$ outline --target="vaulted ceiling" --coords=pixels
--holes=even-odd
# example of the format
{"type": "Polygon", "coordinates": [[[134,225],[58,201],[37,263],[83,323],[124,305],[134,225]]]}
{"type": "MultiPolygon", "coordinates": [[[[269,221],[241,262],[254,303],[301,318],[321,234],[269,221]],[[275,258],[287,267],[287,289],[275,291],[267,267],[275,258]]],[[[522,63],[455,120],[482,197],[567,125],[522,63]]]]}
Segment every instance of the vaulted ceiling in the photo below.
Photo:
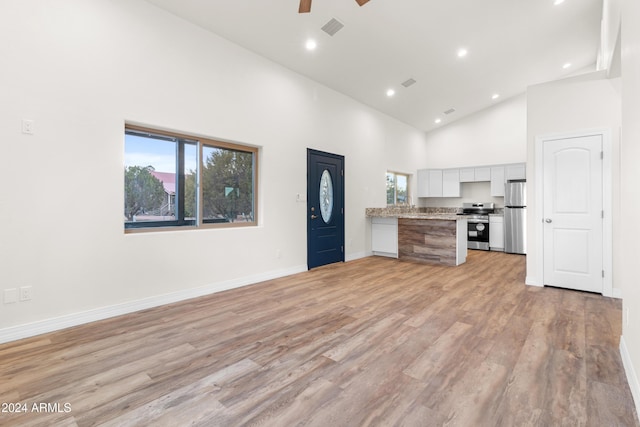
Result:
{"type": "Polygon", "coordinates": [[[298,13],[299,0],[146,0],[239,45],[415,127],[427,131],[446,124],[526,91],[527,86],[557,79],[590,67],[595,68],[599,45],[602,13],[602,0],[550,0],[447,0],[438,2],[425,0],[372,0],[360,7],[355,0],[313,0],[310,13],[298,13]],[[331,36],[321,28],[333,19],[344,26],[331,36]],[[305,46],[309,39],[316,41],[315,50],[308,50],[305,46]],[[407,87],[403,86],[410,78],[416,81],[407,87]],[[466,50],[466,55],[458,56],[461,49],[466,50]],[[395,91],[392,97],[386,93],[391,89],[395,91]]]}

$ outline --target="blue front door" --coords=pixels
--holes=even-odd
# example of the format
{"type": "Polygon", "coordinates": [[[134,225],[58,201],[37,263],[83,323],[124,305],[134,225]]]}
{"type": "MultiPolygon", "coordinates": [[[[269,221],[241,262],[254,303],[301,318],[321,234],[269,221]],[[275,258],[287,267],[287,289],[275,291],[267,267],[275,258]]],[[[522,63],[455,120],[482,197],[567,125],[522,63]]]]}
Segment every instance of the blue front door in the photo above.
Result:
{"type": "Polygon", "coordinates": [[[336,262],[344,261],[344,156],[307,149],[307,227],[308,269],[336,262]]]}

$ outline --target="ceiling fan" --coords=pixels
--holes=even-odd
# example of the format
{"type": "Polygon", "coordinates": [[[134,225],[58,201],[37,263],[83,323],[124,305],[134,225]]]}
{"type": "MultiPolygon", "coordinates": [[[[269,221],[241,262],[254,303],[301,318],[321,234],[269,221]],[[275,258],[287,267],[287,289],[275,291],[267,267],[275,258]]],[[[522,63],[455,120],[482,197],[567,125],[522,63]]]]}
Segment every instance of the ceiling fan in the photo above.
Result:
{"type": "MultiPolygon", "coordinates": [[[[311,8],[311,4],[312,0],[300,0],[299,11],[299,13],[309,13],[311,8]]],[[[362,6],[368,2],[370,0],[354,0],[359,4],[357,5],[362,6]]]]}

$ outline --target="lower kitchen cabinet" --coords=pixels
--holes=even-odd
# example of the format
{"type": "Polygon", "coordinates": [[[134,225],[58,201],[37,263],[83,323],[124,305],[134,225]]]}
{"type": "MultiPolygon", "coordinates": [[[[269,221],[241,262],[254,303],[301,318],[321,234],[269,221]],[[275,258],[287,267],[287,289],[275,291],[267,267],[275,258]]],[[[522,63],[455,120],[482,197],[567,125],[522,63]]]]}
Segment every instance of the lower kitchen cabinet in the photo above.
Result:
{"type": "Polygon", "coordinates": [[[398,258],[398,218],[374,217],[371,220],[371,242],[372,252],[376,255],[398,258]]]}
{"type": "Polygon", "coordinates": [[[504,217],[501,215],[489,215],[489,246],[491,251],[504,251],[504,217]]]}

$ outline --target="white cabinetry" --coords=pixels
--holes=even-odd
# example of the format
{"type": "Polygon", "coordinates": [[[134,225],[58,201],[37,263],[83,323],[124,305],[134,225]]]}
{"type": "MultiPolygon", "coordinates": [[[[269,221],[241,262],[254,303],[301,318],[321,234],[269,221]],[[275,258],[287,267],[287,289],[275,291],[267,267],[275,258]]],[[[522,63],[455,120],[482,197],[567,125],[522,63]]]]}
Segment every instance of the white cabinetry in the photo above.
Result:
{"type": "Polygon", "coordinates": [[[475,181],[478,182],[483,182],[490,181],[491,179],[491,168],[489,167],[476,167],[475,170],[475,181]]]}
{"type": "Polygon", "coordinates": [[[501,215],[489,215],[489,244],[490,250],[495,251],[504,251],[504,217],[501,215]]]}
{"type": "Polygon", "coordinates": [[[463,168],[459,169],[460,173],[460,182],[481,182],[490,181],[490,175],[491,167],[471,167],[469,168],[463,168]]]}
{"type": "Polygon", "coordinates": [[[423,169],[418,171],[418,190],[417,188],[418,197],[442,197],[443,174],[441,169],[423,169]]]}
{"type": "Polygon", "coordinates": [[[495,166],[491,168],[490,173],[491,177],[490,190],[492,197],[504,197],[505,187],[505,166],[495,166]]]}
{"type": "Polygon", "coordinates": [[[460,178],[458,169],[447,169],[442,171],[442,197],[460,197],[460,178]]]}
{"type": "Polygon", "coordinates": [[[417,191],[418,197],[460,197],[460,186],[459,169],[422,169],[417,172],[418,178],[418,186],[417,191]]]}
{"type": "Polygon", "coordinates": [[[376,255],[395,257],[397,258],[398,254],[398,222],[397,218],[372,217],[371,220],[371,240],[372,252],[376,255]]]}
{"type": "Polygon", "coordinates": [[[504,197],[504,185],[507,180],[522,179],[526,179],[526,164],[523,163],[475,167],[469,167],[457,169],[424,169],[418,170],[418,184],[417,193],[418,197],[461,197],[461,188],[460,184],[466,182],[490,182],[491,194],[492,197],[504,197]]]}
{"type": "Polygon", "coordinates": [[[475,180],[475,168],[461,168],[460,170],[459,168],[460,178],[460,182],[474,182],[475,180]]]}
{"type": "Polygon", "coordinates": [[[505,170],[505,181],[507,180],[526,179],[526,163],[519,163],[515,164],[506,165],[505,170]]]}

